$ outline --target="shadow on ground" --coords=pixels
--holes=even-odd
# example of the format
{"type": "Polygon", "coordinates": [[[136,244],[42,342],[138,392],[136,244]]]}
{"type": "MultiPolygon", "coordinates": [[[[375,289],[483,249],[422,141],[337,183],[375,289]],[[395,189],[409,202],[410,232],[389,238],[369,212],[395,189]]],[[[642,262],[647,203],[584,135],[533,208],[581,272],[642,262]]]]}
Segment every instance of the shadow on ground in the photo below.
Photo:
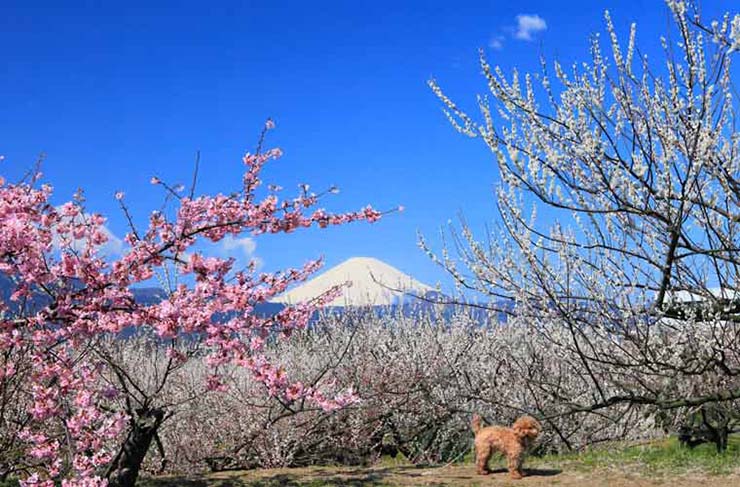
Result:
{"type": "Polygon", "coordinates": [[[373,472],[366,475],[358,475],[356,471],[353,477],[346,477],[333,472],[317,472],[309,477],[302,475],[280,473],[263,476],[258,479],[227,478],[223,479],[200,479],[177,477],[150,479],[137,483],[137,487],[312,487],[316,486],[327,487],[377,487],[389,485],[383,474],[378,472],[373,472]]]}
{"type": "MultiPolygon", "coordinates": [[[[150,479],[140,482],[139,487],[310,487],[385,487],[398,485],[409,486],[421,485],[431,487],[454,486],[466,486],[489,484],[495,477],[498,481],[508,479],[507,469],[495,469],[490,476],[477,476],[472,468],[436,468],[428,466],[402,466],[367,468],[349,468],[283,469],[218,474],[207,477],[174,477],[150,479]]],[[[550,477],[560,474],[562,470],[552,469],[524,469],[527,477],[550,477]]]]}
{"type": "Polygon", "coordinates": [[[210,487],[212,484],[205,480],[189,479],[181,477],[163,477],[161,478],[144,479],[137,482],[137,486],[144,487],[171,487],[175,486],[190,487],[210,487]]]}
{"type": "MultiPolygon", "coordinates": [[[[548,477],[560,474],[563,472],[559,469],[533,469],[525,468],[523,469],[525,476],[530,477],[548,477]]],[[[491,474],[507,474],[508,470],[504,468],[499,469],[491,470],[491,474]]]]}

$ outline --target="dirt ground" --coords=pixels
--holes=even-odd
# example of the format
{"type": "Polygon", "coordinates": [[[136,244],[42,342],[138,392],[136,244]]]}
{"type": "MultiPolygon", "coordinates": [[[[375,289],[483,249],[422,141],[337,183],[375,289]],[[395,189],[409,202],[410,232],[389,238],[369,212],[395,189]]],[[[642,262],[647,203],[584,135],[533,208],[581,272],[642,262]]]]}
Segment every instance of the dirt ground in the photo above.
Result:
{"type": "Polygon", "coordinates": [[[520,481],[511,480],[505,470],[500,469],[487,476],[477,476],[473,466],[422,467],[404,466],[357,468],[325,467],[256,470],[244,472],[223,472],[199,478],[161,478],[142,484],[147,487],[276,487],[280,486],[301,487],[391,487],[432,486],[471,487],[500,486],[621,487],[669,486],[673,487],[708,486],[725,487],[740,486],[740,475],[711,476],[704,474],[687,474],[679,476],[652,476],[624,471],[569,471],[557,468],[525,468],[527,476],[520,481]]]}

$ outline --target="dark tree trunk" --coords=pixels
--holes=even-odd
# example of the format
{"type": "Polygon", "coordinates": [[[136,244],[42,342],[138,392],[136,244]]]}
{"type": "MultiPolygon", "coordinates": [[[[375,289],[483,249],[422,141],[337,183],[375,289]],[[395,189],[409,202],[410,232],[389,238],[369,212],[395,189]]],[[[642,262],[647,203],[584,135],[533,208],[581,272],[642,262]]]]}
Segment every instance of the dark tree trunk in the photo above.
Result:
{"type": "Polygon", "coordinates": [[[140,409],[136,411],[136,417],[131,419],[131,430],[120,452],[109,469],[108,479],[110,487],[134,487],[138,477],[141,465],[158,430],[164,419],[164,412],[160,409],[140,409]]]}
{"type": "Polygon", "coordinates": [[[709,431],[710,435],[710,439],[715,445],[718,453],[726,452],[729,433],[728,423],[729,425],[729,418],[720,411],[708,411],[705,407],[702,411],[702,417],[704,425],[709,431]],[[713,412],[715,414],[709,414],[713,412]]]}
{"type": "Polygon", "coordinates": [[[718,453],[726,452],[728,445],[729,429],[725,425],[721,425],[716,431],[715,443],[718,453]]]}

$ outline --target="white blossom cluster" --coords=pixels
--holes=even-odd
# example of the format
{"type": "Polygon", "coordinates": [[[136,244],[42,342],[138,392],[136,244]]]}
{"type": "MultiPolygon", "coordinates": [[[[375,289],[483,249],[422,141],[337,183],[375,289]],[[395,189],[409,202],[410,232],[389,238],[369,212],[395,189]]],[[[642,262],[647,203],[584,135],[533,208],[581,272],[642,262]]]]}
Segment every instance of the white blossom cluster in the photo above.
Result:
{"type": "MultiPolygon", "coordinates": [[[[278,363],[294,371],[294,377],[307,385],[326,388],[351,386],[361,401],[345,409],[328,413],[300,401],[266,397],[265,391],[242,369],[224,370],[228,391],[203,391],[203,377],[212,372],[199,361],[188,361],[156,396],[153,407],[166,407],[172,414],[159,431],[162,449],[151,447],[146,464],[148,472],[202,472],[210,469],[294,466],[333,463],[371,463],[383,455],[403,455],[412,462],[441,463],[464,458],[472,446],[471,415],[478,412],[492,423],[509,424],[521,414],[532,414],[544,421],[545,431],[536,448],[539,452],[575,450],[606,441],[651,437],[658,433],[648,407],[620,406],[609,412],[572,413],[571,406],[597,395],[586,368],[568,352],[574,343],[569,331],[561,328],[546,336],[539,331],[551,328],[547,323],[515,319],[501,323],[495,314],[487,317],[461,309],[450,316],[448,308],[404,314],[363,309],[348,314],[324,316],[315,327],[288,340],[271,343],[270,352],[278,363]]],[[[112,342],[124,369],[157,383],[156,377],[165,369],[164,357],[149,346],[133,340],[112,342]]]]}

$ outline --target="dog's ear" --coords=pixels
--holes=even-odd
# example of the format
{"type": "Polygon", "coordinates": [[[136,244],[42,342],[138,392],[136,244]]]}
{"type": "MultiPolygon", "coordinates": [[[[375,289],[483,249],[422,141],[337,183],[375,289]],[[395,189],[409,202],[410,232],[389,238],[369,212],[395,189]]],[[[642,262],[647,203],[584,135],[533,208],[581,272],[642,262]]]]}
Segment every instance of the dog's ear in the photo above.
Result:
{"type": "Polygon", "coordinates": [[[536,420],[533,419],[532,423],[533,421],[534,436],[538,436],[542,431],[542,427],[540,423],[536,420]]]}
{"type": "Polygon", "coordinates": [[[540,435],[542,429],[540,424],[536,421],[533,421],[533,423],[531,429],[531,438],[535,438],[540,435]]]}

